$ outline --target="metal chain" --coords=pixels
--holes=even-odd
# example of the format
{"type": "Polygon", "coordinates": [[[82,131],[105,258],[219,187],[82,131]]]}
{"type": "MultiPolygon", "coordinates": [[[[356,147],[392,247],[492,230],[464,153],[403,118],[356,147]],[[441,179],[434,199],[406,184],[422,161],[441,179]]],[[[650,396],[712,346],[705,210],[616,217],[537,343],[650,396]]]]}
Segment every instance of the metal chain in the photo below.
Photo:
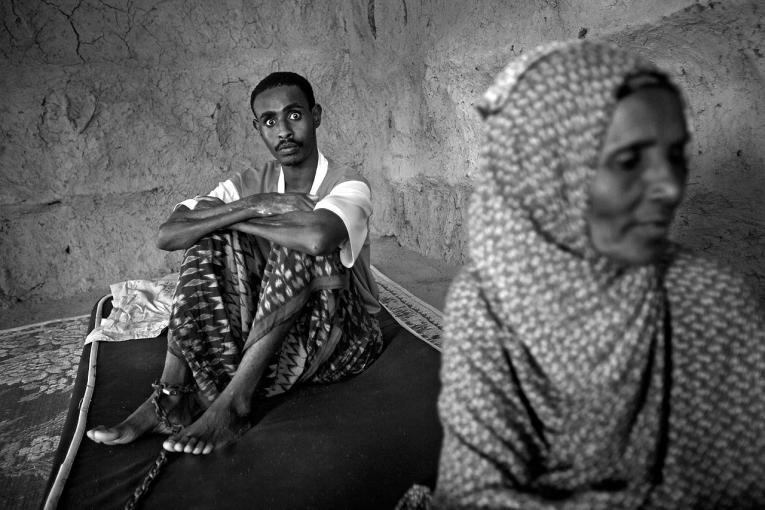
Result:
{"type": "Polygon", "coordinates": [[[169,460],[166,450],[162,449],[158,456],[139,485],[135,489],[130,497],[124,506],[124,510],[132,510],[136,509],[139,501],[148,491],[151,485],[159,474],[161,469],[169,460]]]}
{"type": "MultiPolygon", "coordinates": [[[[159,422],[174,434],[179,432],[184,428],[179,424],[174,424],[170,422],[169,417],[166,411],[160,404],[159,400],[163,394],[172,396],[183,394],[194,393],[196,390],[196,386],[192,384],[186,385],[179,385],[169,384],[156,380],[152,385],[155,391],[152,400],[155,412],[159,422]]],[[[136,487],[124,506],[124,510],[134,510],[137,506],[139,501],[148,491],[151,485],[157,478],[162,468],[169,460],[167,451],[163,448],[146,474],[140,484],[136,487]]]]}
{"type": "Polygon", "coordinates": [[[154,392],[152,398],[152,402],[156,416],[160,424],[171,431],[171,434],[176,434],[182,430],[183,426],[179,424],[173,424],[170,420],[167,412],[160,403],[160,398],[164,395],[173,396],[192,393],[196,392],[196,388],[195,384],[183,385],[167,384],[156,379],[152,385],[154,392]]]}

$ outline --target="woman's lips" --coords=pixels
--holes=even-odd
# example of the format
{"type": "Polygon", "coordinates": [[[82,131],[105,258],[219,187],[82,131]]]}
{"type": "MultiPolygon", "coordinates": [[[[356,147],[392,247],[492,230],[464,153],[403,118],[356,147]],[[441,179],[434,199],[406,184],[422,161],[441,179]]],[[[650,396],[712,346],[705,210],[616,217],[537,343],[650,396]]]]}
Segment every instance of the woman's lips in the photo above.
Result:
{"type": "Polygon", "coordinates": [[[632,226],[633,229],[648,237],[657,237],[666,236],[669,230],[671,224],[670,220],[661,219],[661,220],[636,221],[632,226]]]}

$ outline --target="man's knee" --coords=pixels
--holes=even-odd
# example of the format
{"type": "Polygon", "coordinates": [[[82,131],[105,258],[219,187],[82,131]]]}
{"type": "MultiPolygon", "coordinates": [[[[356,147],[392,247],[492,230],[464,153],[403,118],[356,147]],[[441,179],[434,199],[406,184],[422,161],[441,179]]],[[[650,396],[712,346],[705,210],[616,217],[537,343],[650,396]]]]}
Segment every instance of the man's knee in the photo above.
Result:
{"type": "Polygon", "coordinates": [[[228,235],[224,233],[213,233],[199,239],[185,250],[181,266],[181,273],[193,268],[206,272],[218,272],[216,268],[228,266],[234,251],[232,248],[232,241],[228,235]]]}

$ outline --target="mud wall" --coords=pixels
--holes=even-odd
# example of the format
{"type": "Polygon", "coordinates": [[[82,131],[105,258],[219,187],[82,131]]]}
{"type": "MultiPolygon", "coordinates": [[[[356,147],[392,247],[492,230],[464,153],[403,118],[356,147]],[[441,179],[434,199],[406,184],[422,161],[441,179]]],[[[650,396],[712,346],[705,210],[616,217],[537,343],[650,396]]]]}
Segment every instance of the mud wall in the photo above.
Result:
{"type": "Polygon", "coordinates": [[[22,301],[64,297],[128,278],[152,277],[177,269],[179,257],[154,248],[155,230],[177,201],[208,189],[245,164],[267,157],[251,126],[248,98],[253,85],[271,70],[294,70],[310,78],[325,112],[318,139],[324,152],[363,171],[374,187],[373,233],[396,236],[399,242],[422,253],[457,263],[463,261],[466,239],[463,214],[476,168],[481,126],[471,105],[510,58],[543,41],[576,37],[603,37],[641,52],[669,70],[688,93],[695,127],[691,181],[676,229],[679,240],[740,266],[765,298],[765,182],[765,61],[764,12],[758,0],[724,2],[596,0],[577,2],[542,0],[528,2],[435,0],[205,1],[0,0],[0,268],[0,307],[22,301]]]}

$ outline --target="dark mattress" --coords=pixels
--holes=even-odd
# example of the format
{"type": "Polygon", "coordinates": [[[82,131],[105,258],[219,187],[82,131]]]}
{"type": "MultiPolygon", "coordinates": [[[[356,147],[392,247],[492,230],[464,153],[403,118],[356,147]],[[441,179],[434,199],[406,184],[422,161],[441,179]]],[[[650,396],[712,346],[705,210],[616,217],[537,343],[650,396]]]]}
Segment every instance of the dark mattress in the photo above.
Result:
{"type": "MultiPolygon", "coordinates": [[[[329,385],[305,385],[259,404],[254,419],[255,425],[236,444],[206,456],[174,454],[141,503],[141,508],[188,508],[211,509],[236,508],[291,509],[391,509],[412,483],[434,486],[442,434],[437,415],[439,352],[403,328],[383,309],[379,316],[387,347],[378,360],[365,372],[349,380],[329,385]]],[[[160,452],[163,436],[150,434],[127,446],[105,446],[83,438],[56,508],[121,508],[160,452]]],[[[123,419],[151,393],[150,383],[161,373],[166,347],[164,334],[158,338],[99,344],[97,356],[97,375],[86,426],[115,424],[123,419]]],[[[80,404],[86,389],[91,347],[83,349],[72,400],[47,491],[49,491],[75,432],[80,404]]],[[[108,300],[101,315],[108,316],[110,305],[108,300]]]]}

